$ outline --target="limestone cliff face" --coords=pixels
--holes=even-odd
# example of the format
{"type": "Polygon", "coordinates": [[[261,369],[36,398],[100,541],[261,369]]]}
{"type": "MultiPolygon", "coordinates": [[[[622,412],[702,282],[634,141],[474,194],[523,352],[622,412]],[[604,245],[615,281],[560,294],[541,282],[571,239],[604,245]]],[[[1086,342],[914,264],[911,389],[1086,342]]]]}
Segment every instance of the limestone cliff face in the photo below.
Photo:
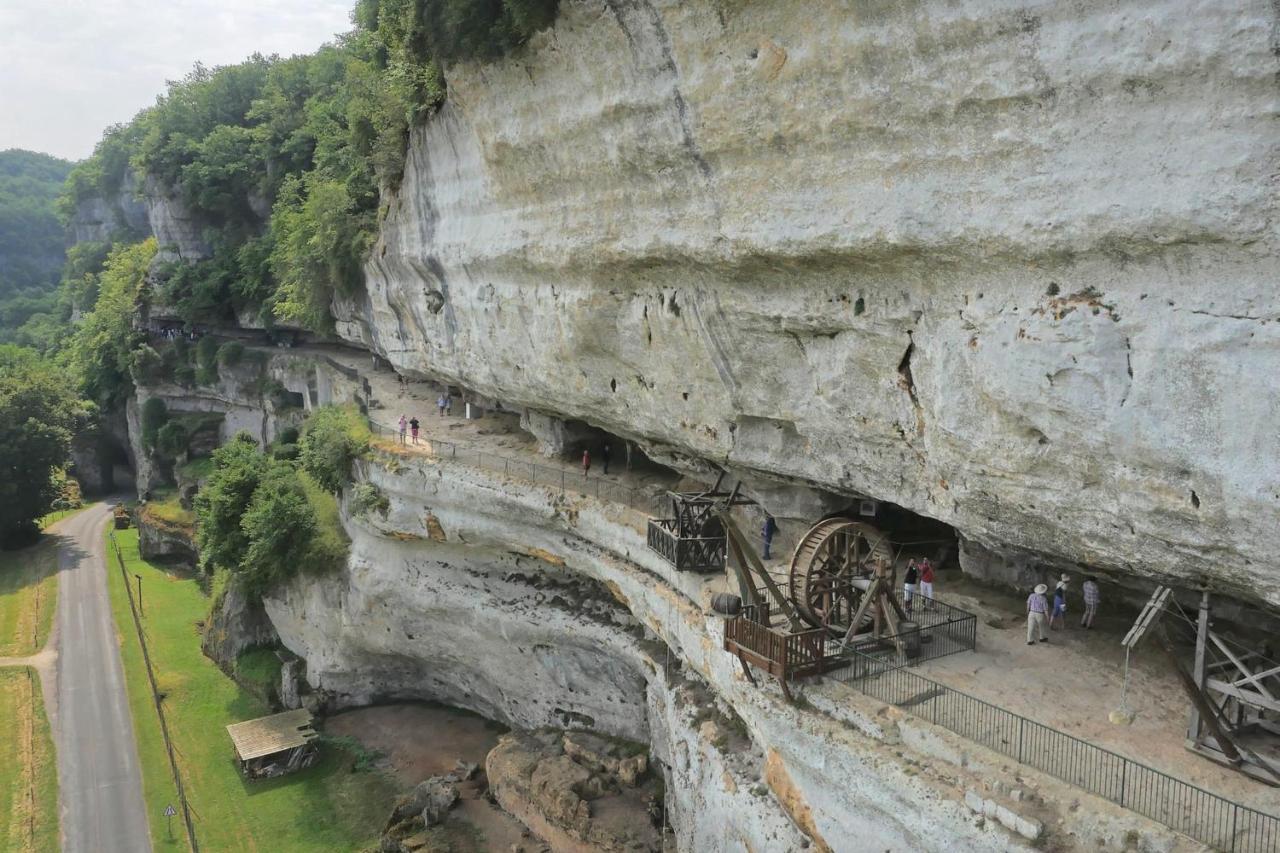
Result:
{"type": "Polygon", "coordinates": [[[505,401],[594,423],[658,448],[840,493],[864,493],[948,522],[984,550],[1189,581],[1206,575],[1280,605],[1280,429],[1280,300],[1277,296],[1275,5],[1253,0],[1191,8],[1180,2],[941,5],[567,0],[556,26],[505,62],[450,69],[450,102],[412,138],[408,170],[368,266],[367,300],[339,307],[341,335],[382,352],[400,371],[443,376],[505,401]]]}
{"type": "Polygon", "coordinates": [[[137,181],[131,172],[127,172],[118,192],[111,198],[95,197],[82,201],[77,207],[74,216],[69,224],[70,235],[74,243],[109,241],[119,233],[148,234],[150,230],[146,203],[138,197],[137,181]]]}

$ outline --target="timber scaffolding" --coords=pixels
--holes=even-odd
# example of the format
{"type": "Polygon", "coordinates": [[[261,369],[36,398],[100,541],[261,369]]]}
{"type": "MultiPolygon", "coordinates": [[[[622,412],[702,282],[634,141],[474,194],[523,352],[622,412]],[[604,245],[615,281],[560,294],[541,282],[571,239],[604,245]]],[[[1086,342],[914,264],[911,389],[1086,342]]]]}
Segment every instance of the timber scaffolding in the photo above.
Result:
{"type": "Polygon", "coordinates": [[[721,491],[723,473],[711,489],[700,492],[666,492],[671,513],[666,517],[649,519],[647,529],[647,545],[679,571],[704,572],[724,571],[727,557],[727,534],[719,513],[732,507],[749,505],[754,502],[739,494],[737,486],[731,492],[721,491]]]}

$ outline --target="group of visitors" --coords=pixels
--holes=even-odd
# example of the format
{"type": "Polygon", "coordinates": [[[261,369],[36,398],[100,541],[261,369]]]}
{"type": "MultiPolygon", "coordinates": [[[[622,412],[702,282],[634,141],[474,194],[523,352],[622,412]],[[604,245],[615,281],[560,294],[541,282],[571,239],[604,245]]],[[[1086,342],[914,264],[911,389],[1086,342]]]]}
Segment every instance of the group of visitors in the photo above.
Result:
{"type": "Polygon", "coordinates": [[[158,334],[162,339],[172,341],[180,339],[184,339],[190,342],[195,342],[198,337],[195,331],[185,331],[176,327],[167,327],[159,330],[158,334]]]}
{"type": "Polygon", "coordinates": [[[420,421],[415,417],[407,419],[405,414],[402,414],[398,422],[399,434],[399,442],[406,445],[406,432],[411,433],[412,444],[416,445],[419,443],[420,421]]]}
{"type": "Polygon", "coordinates": [[[935,568],[928,557],[908,560],[904,582],[904,606],[908,613],[913,610],[913,603],[917,595],[923,599],[922,605],[926,610],[930,607],[934,597],[935,568]]]}
{"type": "MultiPolygon", "coordinates": [[[[404,444],[411,443],[415,445],[419,444],[420,422],[416,416],[409,418],[406,414],[402,414],[398,421],[399,443],[404,444]]],[[[452,396],[446,391],[437,398],[436,404],[440,417],[446,416],[450,411],[452,404],[452,396]]]]}
{"type": "MultiPolygon", "coordinates": [[[[1050,602],[1047,584],[1037,584],[1027,600],[1027,644],[1032,645],[1037,642],[1048,643],[1048,633],[1056,627],[1065,630],[1066,622],[1068,588],[1070,581],[1069,575],[1062,574],[1056,584],[1050,602]]],[[[1096,577],[1090,575],[1082,586],[1084,609],[1080,625],[1087,630],[1092,628],[1100,601],[1100,592],[1096,577]]]]}

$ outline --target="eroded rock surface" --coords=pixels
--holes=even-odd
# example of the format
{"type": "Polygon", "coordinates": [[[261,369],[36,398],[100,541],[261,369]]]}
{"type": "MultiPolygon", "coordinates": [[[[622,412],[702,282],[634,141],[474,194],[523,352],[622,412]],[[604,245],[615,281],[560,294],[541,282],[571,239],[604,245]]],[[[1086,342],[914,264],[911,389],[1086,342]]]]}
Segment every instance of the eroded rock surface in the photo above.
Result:
{"type": "Polygon", "coordinates": [[[1280,366],[1280,327],[1276,291],[1273,5],[1262,0],[1235,0],[1200,16],[1174,0],[1114,4],[1085,0],[1032,9],[1015,2],[927,9],[886,3],[857,11],[822,3],[606,2],[564,2],[557,25],[507,61],[449,69],[449,103],[413,136],[407,171],[368,266],[368,298],[342,308],[340,333],[385,355],[400,371],[441,376],[514,405],[598,425],[672,454],[886,500],[952,524],[970,541],[1063,564],[1079,562],[1120,573],[1214,580],[1280,605],[1280,530],[1274,523],[1280,467],[1280,366]]]}

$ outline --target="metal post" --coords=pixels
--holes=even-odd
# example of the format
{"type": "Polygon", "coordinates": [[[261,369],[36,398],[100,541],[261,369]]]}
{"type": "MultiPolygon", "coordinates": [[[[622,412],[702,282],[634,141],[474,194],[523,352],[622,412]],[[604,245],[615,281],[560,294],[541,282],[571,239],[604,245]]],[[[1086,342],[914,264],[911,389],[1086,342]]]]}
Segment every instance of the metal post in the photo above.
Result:
{"type": "Polygon", "coordinates": [[[1122,773],[1119,799],[1118,801],[1123,808],[1125,805],[1125,798],[1127,783],[1127,769],[1129,762],[1125,759],[1122,763],[1122,773]]]}
{"type": "MultiPolygon", "coordinates": [[[[1198,689],[1203,690],[1205,685],[1205,658],[1208,635],[1210,608],[1210,597],[1207,587],[1202,592],[1197,625],[1197,635],[1193,670],[1192,677],[1198,689]]],[[[1188,741],[1198,742],[1200,738],[1200,713],[1197,705],[1193,702],[1189,716],[1188,727],[1188,741]]]]}
{"type": "Polygon", "coordinates": [[[1024,727],[1025,729],[1025,717],[1019,716],[1018,754],[1017,759],[1019,763],[1025,763],[1023,759],[1024,727]]]}
{"type": "Polygon", "coordinates": [[[135,577],[137,582],[138,606],[140,616],[144,615],[142,592],[142,588],[141,584],[142,578],[140,574],[135,573],[135,577]]]}
{"type": "Polygon", "coordinates": [[[565,488],[565,478],[566,476],[564,471],[562,469],[561,474],[561,491],[563,495],[565,488]]]}

